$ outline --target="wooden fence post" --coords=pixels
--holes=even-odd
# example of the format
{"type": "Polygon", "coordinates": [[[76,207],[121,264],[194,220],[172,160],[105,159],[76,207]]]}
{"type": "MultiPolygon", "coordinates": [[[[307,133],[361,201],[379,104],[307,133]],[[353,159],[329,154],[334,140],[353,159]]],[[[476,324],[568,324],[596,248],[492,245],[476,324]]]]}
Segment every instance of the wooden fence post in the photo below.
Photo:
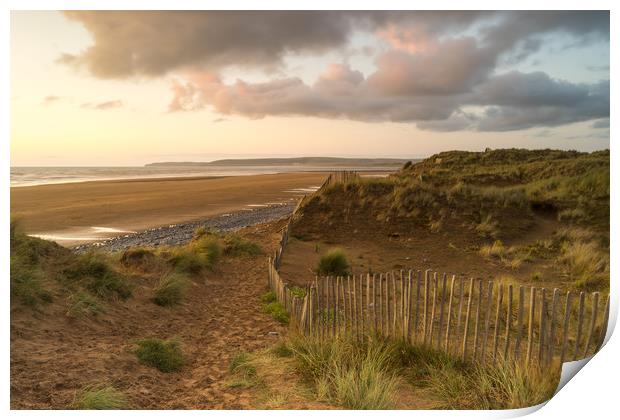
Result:
{"type": "Polygon", "coordinates": [[[511,336],[510,333],[512,324],[512,320],[513,314],[512,315],[513,295],[513,284],[508,285],[507,303],[506,320],[505,339],[503,355],[504,360],[507,360],[510,346],[510,340],[511,336]]]}
{"type": "Polygon", "coordinates": [[[588,334],[586,343],[583,354],[583,358],[586,358],[588,353],[588,349],[590,345],[596,324],[597,317],[598,313],[598,309],[599,293],[595,291],[592,295],[592,302],[591,321],[588,334]]]}
{"type": "Polygon", "coordinates": [[[604,313],[602,321],[600,336],[599,336],[595,350],[595,353],[599,351],[602,346],[604,342],[608,326],[609,311],[610,301],[610,297],[608,294],[606,301],[604,313]]]}
{"type": "Polygon", "coordinates": [[[407,328],[406,339],[407,343],[411,343],[411,333],[412,309],[411,299],[412,297],[412,270],[409,270],[408,274],[407,287],[407,328]]]}
{"type": "Polygon", "coordinates": [[[447,275],[445,272],[442,277],[441,288],[440,304],[439,311],[439,321],[437,339],[437,348],[440,349],[441,347],[441,341],[443,325],[444,317],[444,307],[446,296],[447,279],[447,275]]]}
{"type": "Polygon", "coordinates": [[[542,287],[541,292],[541,304],[539,324],[539,343],[538,362],[541,366],[543,363],[544,348],[546,339],[546,289],[542,287]]]}
{"type": "Polygon", "coordinates": [[[435,271],[433,274],[433,282],[432,305],[429,329],[429,343],[431,348],[433,347],[434,329],[436,306],[438,282],[437,274],[435,271]]]}
{"type": "Polygon", "coordinates": [[[535,307],[536,287],[531,287],[530,301],[529,316],[528,335],[528,339],[526,355],[526,359],[525,363],[526,367],[529,366],[533,348],[533,337],[534,325],[535,307]]]}
{"type": "Polygon", "coordinates": [[[418,341],[418,335],[419,315],[420,297],[421,271],[418,269],[416,279],[416,297],[415,310],[414,333],[414,341],[417,345],[418,341]]]}
{"type": "Polygon", "coordinates": [[[500,320],[501,308],[503,300],[503,283],[500,283],[498,287],[497,305],[496,310],[494,330],[493,345],[493,359],[495,360],[497,357],[497,353],[499,336],[500,324],[500,320]]]}
{"type": "Polygon", "coordinates": [[[551,308],[550,329],[548,346],[548,350],[546,358],[546,363],[547,365],[551,363],[553,358],[554,351],[556,340],[556,315],[559,298],[560,290],[556,287],[553,292],[553,296],[552,301],[551,308]]]}
{"type": "Polygon", "coordinates": [[[573,353],[573,360],[577,360],[578,354],[579,345],[581,340],[583,320],[584,311],[585,297],[585,292],[581,292],[579,298],[578,316],[577,325],[577,333],[574,346],[573,353]]]}
{"type": "Polygon", "coordinates": [[[429,279],[430,269],[425,270],[424,286],[424,290],[423,323],[424,321],[423,330],[423,344],[426,345],[428,332],[428,317],[429,295],[429,279]]]}
{"type": "Polygon", "coordinates": [[[456,275],[453,275],[451,281],[448,308],[447,324],[446,329],[444,349],[447,352],[449,352],[450,344],[450,337],[451,339],[450,332],[451,334],[450,327],[452,315],[452,311],[454,292],[454,288],[456,279],[456,275]]]}
{"type": "Polygon", "coordinates": [[[484,333],[482,346],[481,353],[481,362],[484,363],[486,357],[488,341],[490,325],[490,321],[492,309],[492,301],[494,285],[494,281],[490,280],[492,281],[488,281],[487,287],[487,291],[485,307],[485,314],[484,333]]]}
{"type": "Polygon", "coordinates": [[[465,321],[463,338],[462,349],[462,359],[466,359],[467,349],[467,342],[469,325],[469,321],[471,310],[471,306],[473,295],[474,283],[474,279],[471,277],[470,282],[469,292],[466,316],[465,321]]]}
{"type": "Polygon", "coordinates": [[[478,302],[476,310],[476,316],[474,330],[473,354],[473,359],[476,360],[477,356],[478,343],[479,333],[479,328],[481,309],[482,304],[483,288],[483,283],[482,279],[478,279],[478,302]]]}
{"type": "Polygon", "coordinates": [[[571,300],[572,296],[571,291],[568,291],[566,297],[565,311],[563,324],[562,341],[560,357],[560,366],[562,365],[565,359],[565,356],[568,339],[568,331],[570,323],[571,307],[571,300]]]}

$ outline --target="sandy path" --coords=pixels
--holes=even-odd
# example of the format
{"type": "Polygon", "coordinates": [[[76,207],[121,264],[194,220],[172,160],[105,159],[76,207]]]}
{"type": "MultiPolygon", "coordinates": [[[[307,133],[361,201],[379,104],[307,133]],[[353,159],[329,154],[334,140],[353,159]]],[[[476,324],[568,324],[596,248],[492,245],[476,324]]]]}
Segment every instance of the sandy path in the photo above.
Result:
{"type": "MultiPolygon", "coordinates": [[[[272,332],[284,333],[285,329],[261,310],[260,295],[266,291],[266,256],[236,258],[223,261],[218,272],[210,276],[205,284],[194,284],[185,303],[177,308],[161,308],[151,302],[150,283],[136,288],[133,298],[122,304],[108,304],[104,313],[91,320],[75,321],[63,316],[64,307],[54,303],[33,317],[31,313],[21,310],[12,312],[11,337],[11,408],[68,408],[77,390],[91,383],[111,382],[128,395],[134,408],[182,408],[203,409],[226,408],[252,408],[249,391],[228,389],[227,375],[230,359],[237,351],[253,351],[269,345],[278,339],[272,332]],[[132,353],[133,342],[144,337],[178,337],[182,342],[187,365],[179,372],[166,374],[140,364],[132,353]]],[[[278,239],[273,223],[269,229],[264,226],[250,228],[250,236],[269,251],[278,239]]]]}

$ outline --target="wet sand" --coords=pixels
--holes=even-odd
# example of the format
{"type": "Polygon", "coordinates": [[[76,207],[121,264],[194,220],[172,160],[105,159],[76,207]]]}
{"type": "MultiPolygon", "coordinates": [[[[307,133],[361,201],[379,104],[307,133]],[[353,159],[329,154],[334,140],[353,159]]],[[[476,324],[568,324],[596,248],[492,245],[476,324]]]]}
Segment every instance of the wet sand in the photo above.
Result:
{"type": "Polygon", "coordinates": [[[178,178],[102,181],[11,188],[11,215],[17,218],[26,233],[33,234],[65,237],[69,240],[56,240],[63,245],[74,245],[82,242],[116,236],[122,231],[137,231],[165,225],[191,221],[270,203],[280,203],[296,200],[324,181],[326,173],[311,172],[245,176],[178,178]]]}

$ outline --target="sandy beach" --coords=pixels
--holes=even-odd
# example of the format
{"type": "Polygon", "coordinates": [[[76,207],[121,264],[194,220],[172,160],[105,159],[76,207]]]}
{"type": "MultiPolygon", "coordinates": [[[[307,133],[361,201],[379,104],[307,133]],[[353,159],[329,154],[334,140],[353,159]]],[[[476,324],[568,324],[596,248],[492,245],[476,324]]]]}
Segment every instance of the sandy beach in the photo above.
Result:
{"type": "Polygon", "coordinates": [[[185,222],[241,210],[256,208],[268,204],[289,202],[297,199],[321,184],[325,177],[326,173],[308,172],[244,176],[177,178],[109,181],[99,181],[11,188],[11,215],[19,220],[26,233],[46,236],[64,245],[72,245],[164,225],[185,222]]]}

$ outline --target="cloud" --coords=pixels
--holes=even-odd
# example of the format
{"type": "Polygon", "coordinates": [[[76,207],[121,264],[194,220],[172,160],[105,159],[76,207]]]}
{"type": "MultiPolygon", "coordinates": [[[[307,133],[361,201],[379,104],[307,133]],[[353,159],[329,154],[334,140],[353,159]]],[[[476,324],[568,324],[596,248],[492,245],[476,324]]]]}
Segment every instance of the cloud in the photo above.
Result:
{"type": "Polygon", "coordinates": [[[414,122],[422,129],[441,131],[471,130],[504,131],[538,127],[550,127],[580,121],[599,120],[609,118],[609,81],[587,84],[558,80],[543,72],[497,72],[501,64],[521,62],[540,50],[548,34],[556,34],[570,46],[609,41],[609,12],[559,11],[440,12],[258,11],[82,12],[65,12],[69,18],[81,23],[92,34],[93,44],[80,54],[65,54],[59,60],[66,64],[85,69],[99,78],[158,77],[166,75],[172,79],[170,112],[198,110],[208,107],[223,115],[239,115],[255,119],[270,116],[308,116],[366,121],[414,122]],[[373,49],[376,70],[367,76],[343,63],[334,63],[312,84],[288,74],[280,65],[287,54],[321,53],[336,49],[350,51],[350,38],[354,32],[372,34],[384,41],[387,48],[373,49]],[[227,84],[221,76],[229,65],[275,70],[284,75],[258,84],[240,80],[227,84]]]}
{"type": "Polygon", "coordinates": [[[520,45],[522,54],[536,50],[540,45],[536,37],[544,33],[561,32],[576,37],[582,42],[609,38],[609,12],[568,11],[502,12],[456,11],[66,11],[65,16],[82,24],[92,36],[94,44],[79,54],[63,54],[58,58],[61,63],[84,68],[99,78],[122,78],[134,76],[159,76],[177,70],[190,67],[206,68],[212,71],[227,65],[273,67],[279,65],[284,55],[292,53],[321,52],[346,46],[352,34],[357,31],[376,33],[396,48],[410,52],[418,52],[443,37],[461,34],[465,31],[476,32],[487,50],[496,56],[520,45]]]}
{"type": "Polygon", "coordinates": [[[281,78],[262,83],[250,83],[239,80],[231,84],[226,84],[214,74],[195,72],[187,74],[185,79],[173,82],[173,98],[169,107],[171,111],[196,110],[209,107],[224,115],[236,114],[256,119],[268,116],[310,116],[328,118],[344,118],[363,121],[413,122],[421,129],[437,131],[454,131],[466,129],[484,131],[506,131],[537,127],[548,127],[609,117],[609,81],[592,84],[577,84],[554,79],[541,72],[528,73],[512,72],[496,75],[474,76],[464,65],[462,73],[432,75],[432,67],[413,66],[417,71],[399,72],[404,67],[398,60],[378,67],[377,71],[367,78],[345,65],[332,64],[312,86],[297,78],[281,78]],[[420,78],[428,81],[433,78],[443,81],[419,85],[420,78]],[[465,112],[469,108],[473,108],[477,111],[465,112]]]}
{"type": "Polygon", "coordinates": [[[43,100],[43,105],[51,105],[57,102],[62,99],[61,97],[53,95],[48,95],[50,96],[46,96],[43,100]]]}
{"type": "Polygon", "coordinates": [[[95,103],[85,103],[81,105],[82,108],[94,110],[107,110],[117,108],[119,108],[123,106],[123,102],[120,100],[110,100],[112,101],[107,101],[95,103]]]}

